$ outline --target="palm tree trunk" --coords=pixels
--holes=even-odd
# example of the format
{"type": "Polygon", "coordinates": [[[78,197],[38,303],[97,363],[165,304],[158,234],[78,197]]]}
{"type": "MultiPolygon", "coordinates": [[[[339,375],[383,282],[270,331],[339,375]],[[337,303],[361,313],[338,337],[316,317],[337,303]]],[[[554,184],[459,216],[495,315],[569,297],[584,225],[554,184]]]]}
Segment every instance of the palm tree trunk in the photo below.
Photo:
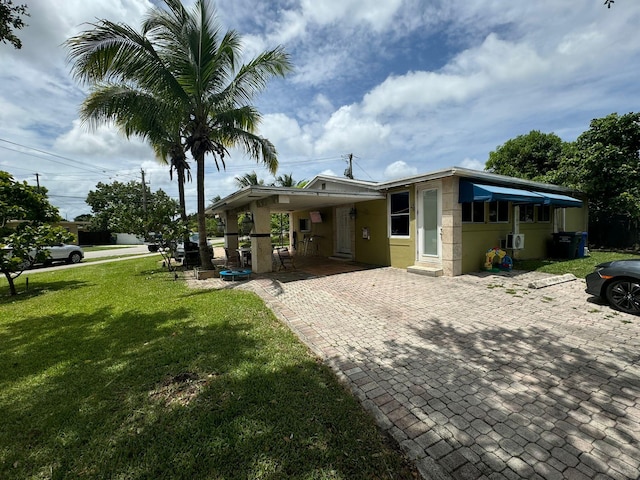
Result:
{"type": "Polygon", "coordinates": [[[205,159],[204,150],[196,155],[197,175],[197,218],[199,238],[199,250],[202,270],[213,270],[213,265],[211,259],[207,242],[206,231],[205,204],[204,175],[205,177],[205,159]]]}
{"type": "Polygon", "coordinates": [[[179,197],[180,213],[181,219],[184,225],[186,225],[188,221],[186,213],[186,206],[184,186],[185,184],[185,176],[183,168],[178,168],[177,174],[179,197]]]}

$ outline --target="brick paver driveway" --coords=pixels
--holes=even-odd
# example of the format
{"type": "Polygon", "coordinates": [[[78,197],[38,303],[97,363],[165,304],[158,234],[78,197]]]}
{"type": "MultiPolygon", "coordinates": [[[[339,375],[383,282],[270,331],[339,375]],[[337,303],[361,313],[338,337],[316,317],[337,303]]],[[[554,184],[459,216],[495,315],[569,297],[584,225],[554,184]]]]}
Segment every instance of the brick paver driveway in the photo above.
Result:
{"type": "Polygon", "coordinates": [[[528,288],[531,274],[506,277],[495,275],[436,278],[423,277],[390,267],[283,283],[274,278],[258,278],[243,285],[256,291],[283,320],[343,377],[383,429],[387,430],[415,461],[425,478],[489,479],[534,478],[638,479],[640,467],[640,319],[587,300],[582,279],[537,290],[528,288]]]}

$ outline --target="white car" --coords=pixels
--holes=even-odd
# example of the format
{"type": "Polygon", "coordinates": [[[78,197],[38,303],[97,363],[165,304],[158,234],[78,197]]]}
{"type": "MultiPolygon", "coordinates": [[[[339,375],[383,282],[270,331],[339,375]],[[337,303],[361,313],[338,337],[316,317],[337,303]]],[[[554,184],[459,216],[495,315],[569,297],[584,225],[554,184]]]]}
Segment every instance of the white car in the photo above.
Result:
{"type": "MultiPolygon", "coordinates": [[[[37,255],[37,250],[31,250],[29,253],[30,261],[24,261],[21,265],[20,269],[26,269],[33,265],[38,263],[49,264],[55,262],[64,262],[72,264],[80,263],[84,256],[84,251],[80,247],[75,245],[59,244],[59,245],[43,247],[42,250],[45,250],[49,252],[47,258],[41,261],[36,259],[37,255]]],[[[12,248],[9,246],[4,248],[0,249],[0,254],[12,258],[12,248]]]]}
{"type": "MultiPolygon", "coordinates": [[[[84,251],[78,245],[61,244],[53,246],[43,247],[43,250],[48,250],[49,255],[43,263],[59,262],[63,261],[70,264],[75,264],[81,262],[84,257],[84,251]]],[[[30,254],[35,256],[35,251],[30,254]]]]}

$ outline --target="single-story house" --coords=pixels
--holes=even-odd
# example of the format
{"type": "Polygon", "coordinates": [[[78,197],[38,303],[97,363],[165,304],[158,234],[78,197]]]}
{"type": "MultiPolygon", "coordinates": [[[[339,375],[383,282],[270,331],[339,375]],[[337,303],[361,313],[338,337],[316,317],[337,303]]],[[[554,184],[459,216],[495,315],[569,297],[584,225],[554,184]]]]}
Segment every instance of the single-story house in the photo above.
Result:
{"type": "Polygon", "coordinates": [[[500,248],[514,258],[529,259],[546,257],[554,232],[586,232],[588,223],[587,202],[580,193],[564,187],[457,167],[445,169],[386,182],[373,182],[319,175],[302,188],[271,187],[258,185],[245,187],[218,201],[208,208],[207,213],[220,216],[225,226],[225,245],[232,249],[238,248],[238,217],[245,213],[252,220],[250,236],[251,244],[252,268],[257,273],[272,271],[272,249],[270,233],[270,213],[285,213],[290,215],[289,247],[295,252],[350,259],[363,263],[401,268],[420,273],[451,276],[481,270],[485,262],[487,250],[500,248]]]}
{"type": "MultiPolygon", "coordinates": [[[[79,238],[80,232],[86,231],[89,225],[89,222],[80,222],[70,221],[62,220],[64,221],[55,222],[50,225],[57,227],[61,227],[65,229],[75,237],[74,244],[79,245],[79,238]]],[[[24,220],[11,220],[6,223],[9,228],[16,228],[20,223],[24,223],[24,220]]]]}

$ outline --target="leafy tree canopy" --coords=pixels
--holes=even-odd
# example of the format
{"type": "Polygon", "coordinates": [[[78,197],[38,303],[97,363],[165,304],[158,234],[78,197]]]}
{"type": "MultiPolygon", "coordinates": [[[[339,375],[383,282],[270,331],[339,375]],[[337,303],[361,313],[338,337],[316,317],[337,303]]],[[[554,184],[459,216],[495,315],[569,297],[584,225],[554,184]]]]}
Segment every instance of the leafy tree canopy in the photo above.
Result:
{"type": "Polygon", "coordinates": [[[613,215],[625,215],[632,218],[640,218],[640,113],[632,113],[622,115],[613,113],[605,117],[592,120],[589,129],[578,137],[575,143],[575,155],[563,164],[559,170],[559,175],[565,184],[571,184],[570,179],[575,178],[577,188],[587,193],[590,203],[590,214],[597,220],[613,215]]]}
{"type": "Polygon", "coordinates": [[[87,222],[91,221],[92,217],[92,215],[90,214],[83,214],[76,216],[74,219],[75,222],[87,222]]]}
{"type": "Polygon", "coordinates": [[[31,186],[24,182],[16,182],[8,172],[0,171],[0,271],[6,276],[12,296],[17,293],[15,288],[14,281],[22,272],[36,261],[45,261],[48,252],[41,247],[72,241],[73,237],[65,229],[58,227],[52,227],[49,222],[59,221],[60,217],[56,208],[49,203],[46,194],[46,189],[31,186]],[[20,221],[15,229],[7,227],[10,220],[20,221]]]}
{"type": "Polygon", "coordinates": [[[494,151],[490,152],[485,168],[490,171],[498,174],[534,180],[541,179],[549,172],[557,169],[565,151],[569,147],[562,139],[553,133],[547,134],[533,129],[529,134],[519,136],[506,142],[494,151]]]}
{"type": "Polygon", "coordinates": [[[16,49],[20,49],[22,46],[20,39],[15,35],[14,30],[22,29],[25,25],[21,17],[24,16],[29,16],[26,5],[13,5],[12,0],[0,0],[0,42],[5,43],[10,42],[16,49]]]}
{"type": "Polygon", "coordinates": [[[640,113],[631,113],[623,115],[613,113],[605,117],[592,120],[589,129],[580,135],[575,142],[564,142],[553,134],[544,134],[534,131],[510,140],[490,154],[485,168],[496,173],[546,182],[565,186],[584,192],[589,200],[589,212],[592,225],[605,225],[609,218],[622,216],[631,219],[640,219],[640,113]]]}
{"type": "Polygon", "coordinates": [[[132,181],[125,183],[115,181],[110,184],[98,183],[95,190],[90,191],[85,202],[93,209],[92,229],[135,234],[145,237],[151,232],[161,232],[172,223],[179,211],[179,205],[162,190],[152,192],[147,185],[143,186],[141,182],[132,181]]]}

